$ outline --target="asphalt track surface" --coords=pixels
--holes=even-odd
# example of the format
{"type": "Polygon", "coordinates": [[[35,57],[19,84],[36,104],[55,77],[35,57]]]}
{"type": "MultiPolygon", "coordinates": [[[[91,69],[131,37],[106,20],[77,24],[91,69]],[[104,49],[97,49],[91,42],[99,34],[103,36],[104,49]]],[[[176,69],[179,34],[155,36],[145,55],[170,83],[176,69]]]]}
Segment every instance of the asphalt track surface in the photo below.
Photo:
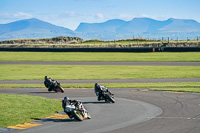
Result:
{"type": "MultiPolygon", "coordinates": [[[[71,132],[75,133],[84,132],[93,133],[97,132],[116,133],[123,133],[121,132],[130,133],[200,133],[200,93],[176,93],[172,92],[152,91],[146,91],[145,88],[109,88],[115,95],[116,103],[112,104],[108,104],[103,102],[98,102],[95,96],[93,89],[65,89],[65,93],[60,93],[48,92],[47,89],[35,88],[26,88],[4,89],[0,89],[0,93],[17,94],[24,94],[28,95],[39,96],[56,99],[63,99],[66,95],[72,99],[81,99],[88,110],[92,114],[92,119],[81,122],[74,121],[69,119],[63,120],[39,120],[35,122],[43,122],[43,125],[22,130],[2,129],[1,128],[0,132],[36,132],[40,133],[45,132],[71,132]]],[[[199,82],[199,78],[194,78],[189,82],[199,82]]],[[[188,81],[188,79],[177,79],[177,81],[184,82],[188,81]]]]}
{"type": "Polygon", "coordinates": [[[48,92],[47,89],[35,88],[16,88],[14,89],[0,89],[0,93],[18,94],[22,94],[52,98],[57,99],[63,99],[66,95],[72,99],[79,99],[83,100],[83,104],[87,107],[87,110],[92,114],[92,119],[81,122],[74,121],[69,119],[63,120],[43,120],[35,121],[43,124],[43,125],[26,129],[20,130],[8,130],[4,129],[0,130],[0,131],[19,132],[25,132],[23,133],[34,132],[40,133],[47,132],[51,133],[54,132],[71,132],[75,133],[84,132],[89,132],[93,133],[97,132],[116,133],[123,133],[121,132],[130,133],[199,133],[200,129],[200,93],[175,93],[171,92],[151,91],[136,91],[143,88],[113,88],[109,89],[115,94],[116,103],[112,104],[108,104],[103,102],[98,102],[95,96],[93,89],[65,89],[65,93],[60,93],[48,92]]]}

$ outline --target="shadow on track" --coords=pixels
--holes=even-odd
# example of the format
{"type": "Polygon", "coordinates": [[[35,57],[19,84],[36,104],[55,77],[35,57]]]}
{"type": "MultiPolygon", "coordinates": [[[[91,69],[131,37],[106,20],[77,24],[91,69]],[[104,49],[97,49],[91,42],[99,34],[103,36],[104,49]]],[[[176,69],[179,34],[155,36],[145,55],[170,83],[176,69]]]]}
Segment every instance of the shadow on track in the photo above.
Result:
{"type": "Polygon", "coordinates": [[[34,94],[43,93],[58,93],[56,92],[28,92],[31,93],[36,93],[34,94]]]}
{"type": "Polygon", "coordinates": [[[108,104],[106,102],[102,101],[99,102],[97,101],[93,102],[81,102],[84,104],[108,104]]]}
{"type": "Polygon", "coordinates": [[[78,120],[68,118],[66,119],[53,119],[49,118],[41,119],[35,118],[31,118],[31,119],[43,122],[75,122],[78,120]]]}

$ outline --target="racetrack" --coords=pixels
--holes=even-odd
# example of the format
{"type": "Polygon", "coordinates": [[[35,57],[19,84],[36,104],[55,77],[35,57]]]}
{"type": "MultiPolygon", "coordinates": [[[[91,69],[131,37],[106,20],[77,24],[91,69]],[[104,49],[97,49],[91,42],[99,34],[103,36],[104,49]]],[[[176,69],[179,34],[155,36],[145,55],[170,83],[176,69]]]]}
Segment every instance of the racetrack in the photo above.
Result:
{"type": "Polygon", "coordinates": [[[37,121],[38,123],[42,123],[45,125],[38,127],[37,127],[30,129],[25,130],[20,132],[34,133],[37,132],[46,132],[50,133],[61,132],[66,132],[80,133],[84,132],[91,133],[96,133],[108,131],[128,126],[148,120],[162,113],[162,111],[160,108],[150,104],[139,101],[128,100],[128,99],[117,98],[117,104],[107,104],[104,102],[98,102],[96,101],[96,97],[91,97],[87,98],[77,98],[83,101],[83,103],[92,116],[92,119],[88,120],[84,120],[83,122],[78,122],[74,120],[68,119],[58,122],[50,122],[47,120],[42,121],[37,121]],[[127,108],[127,110],[123,109],[127,108]],[[126,111],[129,110],[128,112],[126,111]]]}
{"type": "Polygon", "coordinates": [[[48,92],[47,89],[33,88],[16,88],[14,89],[0,89],[0,93],[19,94],[23,94],[39,96],[58,99],[62,99],[66,96],[68,96],[72,99],[79,99],[83,100],[84,104],[92,116],[92,120],[86,120],[82,122],[77,122],[73,120],[68,119],[64,120],[59,120],[55,121],[51,120],[43,121],[41,120],[44,125],[36,127],[26,129],[22,130],[10,130],[10,132],[36,132],[40,133],[45,132],[72,132],[76,133],[83,132],[106,132],[119,133],[123,132],[130,133],[172,133],[170,132],[179,133],[187,132],[192,133],[198,133],[200,128],[200,112],[199,114],[200,106],[200,101],[199,103],[200,93],[183,93],[143,91],[135,91],[140,88],[131,89],[119,88],[114,88],[110,89],[115,95],[116,100],[116,104],[109,104],[98,102],[95,96],[93,89],[65,89],[65,93],[60,93],[48,92]]]}
{"type": "MultiPolygon", "coordinates": [[[[22,94],[46,97],[56,99],[62,99],[67,96],[73,99],[77,98],[83,100],[84,104],[87,108],[89,112],[92,116],[92,120],[86,120],[82,122],[77,122],[73,120],[68,119],[64,120],[52,120],[46,121],[40,120],[35,122],[41,122],[45,125],[26,129],[22,130],[15,130],[1,129],[0,131],[4,132],[8,131],[13,132],[35,132],[39,133],[48,132],[71,132],[75,133],[92,132],[90,133],[96,132],[119,133],[125,132],[126,133],[199,133],[200,129],[200,93],[176,93],[172,92],[152,91],[136,91],[138,90],[142,90],[147,88],[109,88],[115,94],[116,102],[115,104],[109,104],[98,102],[95,96],[93,89],[65,89],[65,93],[60,93],[48,92],[47,89],[35,88],[21,88],[7,89],[0,89],[0,93],[17,94],[22,94]]],[[[190,79],[146,79],[141,80],[137,79],[131,80],[129,82],[156,82],[160,81],[167,82],[200,82],[199,78],[192,78],[190,79]]],[[[128,82],[122,80],[112,80],[105,80],[111,82],[128,82]]],[[[1,81],[0,83],[14,83],[11,81],[1,81]]],[[[196,65],[199,66],[199,61],[192,65],[196,65]]],[[[36,83],[41,82],[39,79],[36,83]]],[[[72,82],[76,83],[77,79],[72,82]]],[[[87,80],[80,80],[85,82],[87,80]]],[[[65,81],[68,83],[70,80],[65,81]]],[[[17,82],[23,82],[21,81],[14,81],[17,82]]],[[[178,65],[177,63],[172,65],[178,65]]],[[[94,83],[94,80],[91,81],[94,83]]],[[[29,81],[32,83],[33,81],[29,81]]]]}

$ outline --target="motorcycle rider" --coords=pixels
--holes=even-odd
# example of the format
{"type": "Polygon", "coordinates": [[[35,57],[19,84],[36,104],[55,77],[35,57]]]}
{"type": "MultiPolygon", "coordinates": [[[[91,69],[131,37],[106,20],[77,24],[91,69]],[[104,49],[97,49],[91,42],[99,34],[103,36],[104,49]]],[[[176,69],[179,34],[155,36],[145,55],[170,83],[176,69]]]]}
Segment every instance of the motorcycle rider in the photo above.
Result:
{"type": "Polygon", "coordinates": [[[62,101],[62,106],[64,110],[65,114],[66,112],[67,114],[71,119],[72,117],[72,116],[71,112],[69,112],[65,111],[66,106],[67,104],[71,104],[71,99],[70,101],[68,97],[64,97],[64,99],[62,101]]]}
{"type": "MultiPolygon", "coordinates": [[[[62,101],[62,106],[64,110],[65,114],[66,112],[67,114],[71,119],[73,117],[71,113],[72,112],[68,112],[64,109],[66,109],[66,105],[69,105],[74,104],[76,107],[78,105],[79,106],[81,101],[79,100],[70,100],[69,97],[64,97],[64,99],[62,101]]],[[[80,107],[77,108],[81,109],[81,105],[80,107]]],[[[83,109],[83,111],[84,111],[84,110],[83,109]]]]}
{"type": "Polygon", "coordinates": [[[102,100],[103,92],[109,92],[112,96],[113,94],[104,86],[100,85],[97,83],[95,83],[95,87],[97,94],[96,94],[98,97],[98,101],[102,100]]]}
{"type": "Polygon", "coordinates": [[[56,81],[52,79],[47,77],[46,75],[45,77],[44,85],[45,83],[45,85],[48,89],[48,91],[52,91],[54,87],[53,85],[55,84],[52,84],[56,82],[56,81]]]}

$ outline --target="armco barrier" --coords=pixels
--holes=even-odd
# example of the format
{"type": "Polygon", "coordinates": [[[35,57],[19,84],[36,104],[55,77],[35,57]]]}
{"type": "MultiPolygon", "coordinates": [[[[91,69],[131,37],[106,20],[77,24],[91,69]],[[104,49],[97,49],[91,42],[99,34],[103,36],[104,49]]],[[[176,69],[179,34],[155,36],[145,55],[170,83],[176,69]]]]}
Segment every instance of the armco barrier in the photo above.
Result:
{"type": "Polygon", "coordinates": [[[165,47],[164,50],[164,52],[200,52],[200,47],[165,47]]]}
{"type": "Polygon", "coordinates": [[[0,51],[21,51],[38,52],[152,52],[153,48],[0,48],[0,51]]]}
{"type": "Polygon", "coordinates": [[[0,47],[0,51],[21,51],[38,52],[200,52],[200,47],[155,47],[157,48],[149,47],[131,48],[8,48],[2,47],[1,49],[0,47]]]}

